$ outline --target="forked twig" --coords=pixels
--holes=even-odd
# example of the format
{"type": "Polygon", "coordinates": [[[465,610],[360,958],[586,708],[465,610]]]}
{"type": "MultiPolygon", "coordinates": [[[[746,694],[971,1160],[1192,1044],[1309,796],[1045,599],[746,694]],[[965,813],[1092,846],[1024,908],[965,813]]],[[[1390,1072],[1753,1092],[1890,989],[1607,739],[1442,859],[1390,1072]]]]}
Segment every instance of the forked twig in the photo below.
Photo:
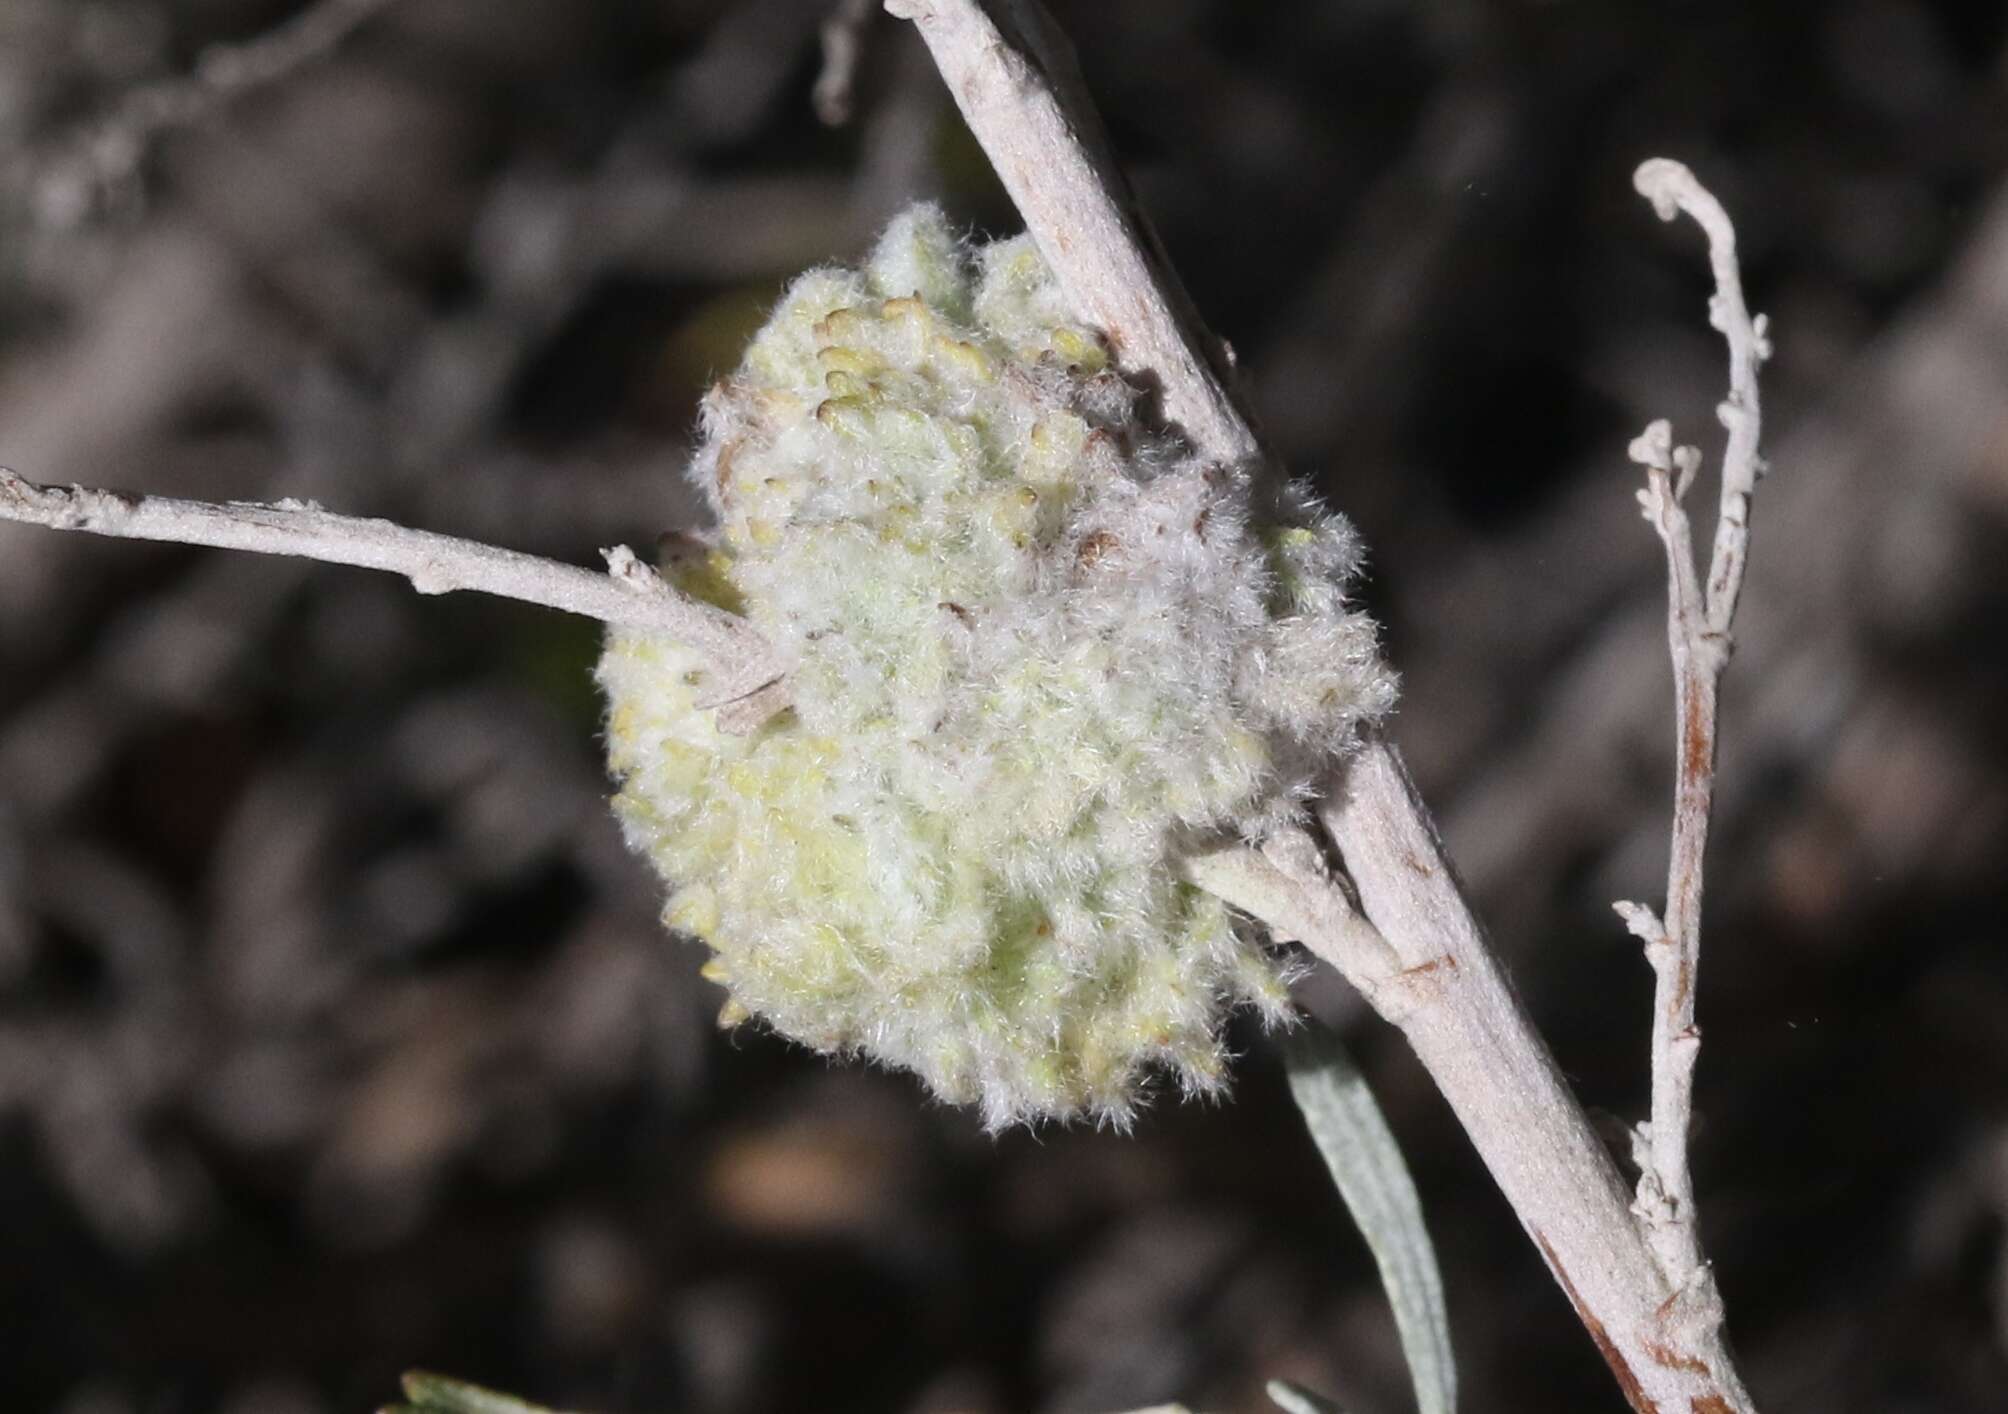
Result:
{"type": "Polygon", "coordinates": [[[1730,391],[1717,411],[1728,432],[1716,529],[1705,588],[1695,560],[1691,523],[1683,502],[1702,459],[1698,448],[1673,445],[1669,422],[1656,420],[1631,445],[1630,458],[1646,467],[1647,485],[1637,493],[1643,513],[1664,543],[1669,575],[1668,639],[1676,686],[1676,783],[1665,915],[1633,901],[1614,905],[1631,932],[1641,939],[1655,975],[1650,1118],[1636,1137],[1641,1173],[1635,1205],[1672,1286],[1719,1313],[1719,1301],[1700,1248],[1688,1151],[1694,1074],[1701,1036],[1694,1020],[1705,853],[1714,790],[1720,681],[1729,659],[1731,627],[1747,562],[1749,508],[1763,466],[1758,446],[1762,426],[1757,371],[1769,351],[1764,317],[1750,315],[1743,294],[1731,222],[1717,200],[1679,163],[1657,158],[1640,166],[1633,182],[1665,221],[1689,214],[1706,233],[1716,288],[1710,302],[1710,322],[1726,338],[1730,355],[1730,391]]]}
{"type": "Polygon", "coordinates": [[[60,227],[74,224],[90,206],[93,193],[118,186],[133,176],[152,141],[163,132],[202,123],[241,94],[276,82],[332,51],[358,27],[399,0],[321,0],[250,41],[212,46],[198,56],[193,73],[138,87],[40,179],[38,197],[42,218],[60,227]]]}

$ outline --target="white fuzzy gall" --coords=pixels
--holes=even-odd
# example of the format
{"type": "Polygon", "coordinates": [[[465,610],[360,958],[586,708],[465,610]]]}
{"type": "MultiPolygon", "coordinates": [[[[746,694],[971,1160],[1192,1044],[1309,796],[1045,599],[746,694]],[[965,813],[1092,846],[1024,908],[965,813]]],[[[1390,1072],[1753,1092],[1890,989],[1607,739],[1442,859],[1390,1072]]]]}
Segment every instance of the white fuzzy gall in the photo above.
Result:
{"type": "Polygon", "coordinates": [[[667,922],[708,942],[730,1021],[755,1016],[807,1045],[911,1069],[948,1102],[978,1104],[991,1128],[1048,1117],[1127,1122],[1153,1071],[1170,1072],[1188,1092],[1215,1093],[1225,1081],[1220,1022],[1239,1003],[1280,1019],[1288,1002],[1276,965],[1213,898],[1180,881],[1177,857],[1195,841],[1237,832],[1253,840],[1299,812],[1312,782],[1395,697],[1371,624],[1344,600],[1359,553],[1352,529],[1293,486],[1263,493],[1241,469],[1202,465],[1142,421],[1095,332],[1078,325],[1029,239],[964,248],[932,206],[899,216],[862,270],[817,269],[798,279],[704,411],[704,442],[691,467],[719,520],[708,544],[667,567],[680,588],[744,616],[791,661],[791,708],[749,735],[729,735],[702,709],[702,667],[692,654],[656,637],[616,631],[599,666],[623,828],[671,885],[667,922]]]}

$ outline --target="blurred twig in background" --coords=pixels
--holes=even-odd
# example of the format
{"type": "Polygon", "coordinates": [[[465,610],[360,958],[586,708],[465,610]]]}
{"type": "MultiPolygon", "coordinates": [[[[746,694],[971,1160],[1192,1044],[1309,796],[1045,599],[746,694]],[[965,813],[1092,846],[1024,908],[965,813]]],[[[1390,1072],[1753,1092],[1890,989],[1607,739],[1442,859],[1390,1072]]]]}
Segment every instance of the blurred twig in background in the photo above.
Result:
{"type": "Polygon", "coordinates": [[[39,179],[33,202],[38,220],[57,228],[71,228],[134,182],[149,145],[163,133],[212,119],[223,106],[241,94],[285,80],[302,67],[326,55],[360,25],[398,0],[319,0],[252,41],[204,49],[189,76],[145,84],[124,97],[113,114],[99,122],[68,154],[51,162],[39,179]]]}

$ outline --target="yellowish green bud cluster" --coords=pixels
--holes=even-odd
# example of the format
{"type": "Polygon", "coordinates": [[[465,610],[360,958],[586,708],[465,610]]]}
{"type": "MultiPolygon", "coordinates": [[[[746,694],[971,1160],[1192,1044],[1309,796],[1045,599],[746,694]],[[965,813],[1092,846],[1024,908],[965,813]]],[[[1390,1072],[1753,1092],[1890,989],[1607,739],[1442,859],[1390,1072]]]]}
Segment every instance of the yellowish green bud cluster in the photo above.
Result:
{"type": "Polygon", "coordinates": [[[600,665],[619,818],[673,889],[665,920],[716,951],[707,973],[731,991],[724,1021],[754,1016],[807,1045],[911,1069],[948,1102],[978,1104],[992,1128],[1047,1117],[1127,1121],[1154,1071],[1204,1094],[1224,1084],[1223,1012],[1240,1003],[1285,1016],[1284,978],[1217,900],[1180,881],[1180,852],[1227,833],[1256,838],[1299,812],[1313,782],[1395,695],[1369,623],[1343,599],[1359,554],[1351,529],[1293,487],[1258,492],[1243,469],[1204,465],[1141,421],[1097,334],[1076,322],[1029,239],[965,248],[925,205],[897,218],[862,271],[815,270],[795,282],[732,376],[706,400],[703,445],[691,468],[718,515],[711,541],[668,566],[681,588],[744,616],[790,660],[791,708],[748,735],[730,735],[699,707],[703,668],[689,652],[652,636],[616,632],[600,665]]]}

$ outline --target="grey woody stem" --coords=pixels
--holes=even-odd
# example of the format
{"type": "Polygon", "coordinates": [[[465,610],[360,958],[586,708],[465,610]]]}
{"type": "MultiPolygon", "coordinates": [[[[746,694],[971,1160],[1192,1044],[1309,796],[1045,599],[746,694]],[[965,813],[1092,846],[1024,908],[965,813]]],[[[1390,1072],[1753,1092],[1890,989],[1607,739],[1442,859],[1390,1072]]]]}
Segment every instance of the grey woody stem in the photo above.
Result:
{"type": "MultiPolygon", "coordinates": [[[[1200,857],[1187,866],[1192,878],[1337,966],[1409,1040],[1450,1103],[1639,1414],[1745,1414],[1752,1410],[1716,1321],[1693,1319],[1653,1253],[1614,1164],[1593,1132],[1499,965],[1442,852],[1434,826],[1391,744],[1376,736],[1363,744],[1319,812],[1358,890],[1366,918],[1360,918],[1313,850],[1294,845],[1200,857]]],[[[1082,316],[1102,326],[1121,367],[1157,391],[1162,412],[1201,456],[1237,466],[1263,463],[1262,444],[1229,385],[1229,361],[1198,320],[1128,192],[1063,37],[1036,0],[886,0],[889,12],[913,20],[970,126],[1082,316]]]]}
{"type": "Polygon", "coordinates": [[[732,709],[743,703],[772,707],[775,685],[787,668],[743,619],[674,591],[623,546],[607,551],[608,569],[602,572],[383,521],[336,515],[307,502],[213,503],[40,485],[0,467],[0,520],[123,538],[174,542],[301,557],[404,575],[421,594],[469,590],[512,598],[602,620],[611,625],[661,634],[701,654],[710,670],[701,705],[732,709]]]}

